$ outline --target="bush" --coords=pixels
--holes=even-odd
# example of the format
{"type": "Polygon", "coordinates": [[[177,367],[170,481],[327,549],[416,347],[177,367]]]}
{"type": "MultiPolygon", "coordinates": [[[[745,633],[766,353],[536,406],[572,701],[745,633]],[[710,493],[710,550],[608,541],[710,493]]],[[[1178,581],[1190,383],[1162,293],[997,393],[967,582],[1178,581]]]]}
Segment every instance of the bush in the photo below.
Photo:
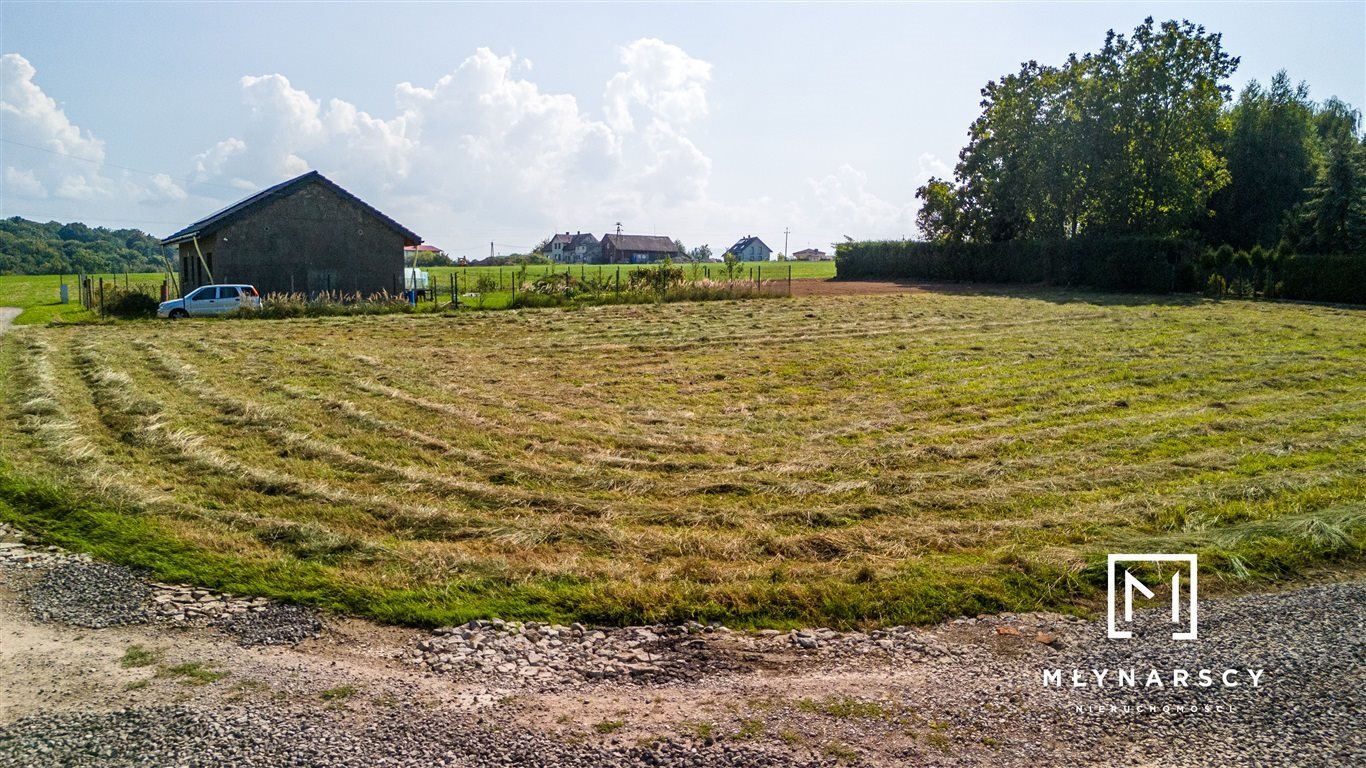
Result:
{"type": "MultiPolygon", "coordinates": [[[[577,307],[599,305],[665,303],[684,301],[703,301],[754,298],[786,297],[785,289],[780,289],[780,282],[770,281],[760,284],[748,280],[736,281],[703,280],[673,282],[661,292],[648,281],[639,281],[635,288],[624,288],[618,293],[605,281],[598,291],[571,289],[548,292],[522,291],[511,298],[508,308],[577,307]]],[[[652,272],[657,270],[640,270],[652,272]]]]}
{"type": "Polygon", "coordinates": [[[667,261],[657,267],[632,271],[629,276],[629,289],[634,290],[649,290],[661,295],[667,293],[670,289],[682,284],[685,279],[684,268],[672,266],[672,262],[667,261]]]}
{"type": "Polygon", "coordinates": [[[1083,286],[1106,290],[1153,291],[1191,290],[1191,270],[1181,266],[1194,261],[1199,251],[1193,243],[1176,239],[1131,237],[1125,238],[1079,238],[1057,241],[1008,241],[993,243],[934,243],[895,241],[847,243],[837,246],[836,265],[838,278],[899,278],[975,282],[1036,283],[1083,286]]]}
{"type": "Polygon", "coordinates": [[[1057,241],[1009,241],[993,243],[936,243],[897,241],[844,243],[836,248],[836,267],[838,279],[905,279],[962,282],[1033,283],[1141,293],[1191,293],[1203,290],[1222,297],[1230,292],[1249,298],[1257,295],[1366,304],[1366,257],[1286,255],[1275,252],[1239,252],[1227,245],[1203,251],[1194,241],[1172,238],[1132,237],[1098,238],[1081,237],[1057,241]]]}
{"type": "Polygon", "coordinates": [[[124,319],[148,318],[155,316],[160,300],[151,294],[149,289],[139,286],[126,288],[115,285],[105,290],[104,301],[104,310],[105,314],[124,319]]]}
{"type": "Polygon", "coordinates": [[[1280,260],[1274,279],[1276,294],[1285,298],[1360,304],[1366,304],[1366,255],[1320,255],[1298,254],[1280,260]]]}
{"type": "Polygon", "coordinates": [[[366,296],[361,294],[325,293],[310,297],[302,293],[268,294],[263,297],[260,309],[242,308],[229,313],[229,317],[268,319],[277,319],[301,317],[346,316],[404,313],[412,313],[414,309],[404,296],[381,292],[366,296]]]}

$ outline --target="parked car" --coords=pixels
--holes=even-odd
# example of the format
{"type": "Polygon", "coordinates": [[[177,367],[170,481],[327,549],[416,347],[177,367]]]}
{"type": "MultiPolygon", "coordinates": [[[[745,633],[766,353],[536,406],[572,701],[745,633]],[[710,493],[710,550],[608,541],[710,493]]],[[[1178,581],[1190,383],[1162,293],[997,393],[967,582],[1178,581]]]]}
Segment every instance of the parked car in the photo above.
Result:
{"type": "Polygon", "coordinates": [[[260,295],[254,286],[241,284],[204,285],[180,299],[160,303],[157,312],[157,317],[176,319],[192,316],[220,315],[244,307],[259,309],[261,305],[260,295]]]}

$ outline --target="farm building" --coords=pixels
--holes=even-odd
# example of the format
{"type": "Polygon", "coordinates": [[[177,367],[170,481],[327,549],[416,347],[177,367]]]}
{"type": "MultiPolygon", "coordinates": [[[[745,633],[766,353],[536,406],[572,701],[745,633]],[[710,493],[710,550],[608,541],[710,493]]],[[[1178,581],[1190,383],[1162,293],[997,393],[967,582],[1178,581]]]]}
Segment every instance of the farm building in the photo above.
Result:
{"type": "Polygon", "coordinates": [[[204,284],[227,282],[253,284],[262,293],[298,292],[312,294],[328,291],[371,293],[399,290],[403,276],[405,246],[420,245],[421,238],[317,172],[312,171],[259,192],[186,227],[163,240],[161,244],[178,246],[182,294],[204,284]]]}
{"type": "Polygon", "coordinates": [[[738,241],[727,251],[734,254],[741,261],[751,262],[756,261],[769,261],[772,251],[760,238],[753,236],[745,236],[738,241]]]}
{"type": "Polygon", "coordinates": [[[666,258],[679,259],[684,258],[673,239],[665,236],[606,234],[601,243],[603,263],[628,263],[635,264],[659,262],[666,258]]]}
{"type": "Polygon", "coordinates": [[[808,249],[799,250],[792,254],[794,259],[800,261],[823,261],[834,260],[832,256],[821,250],[808,248],[808,249]]]}
{"type": "Polygon", "coordinates": [[[562,234],[557,233],[549,239],[542,252],[556,263],[601,263],[602,246],[598,239],[590,233],[580,233],[572,234],[566,232],[562,234]]]}

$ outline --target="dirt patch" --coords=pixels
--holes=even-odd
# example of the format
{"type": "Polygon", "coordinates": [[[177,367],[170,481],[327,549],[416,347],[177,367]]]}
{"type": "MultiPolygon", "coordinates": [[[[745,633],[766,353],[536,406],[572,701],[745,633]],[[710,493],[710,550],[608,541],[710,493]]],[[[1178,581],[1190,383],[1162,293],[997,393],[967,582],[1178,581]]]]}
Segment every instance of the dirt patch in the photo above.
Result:
{"type": "Polygon", "coordinates": [[[922,283],[906,281],[843,281],[832,279],[802,279],[791,281],[791,296],[842,296],[865,295],[907,294],[924,293],[931,288],[922,283]]]}

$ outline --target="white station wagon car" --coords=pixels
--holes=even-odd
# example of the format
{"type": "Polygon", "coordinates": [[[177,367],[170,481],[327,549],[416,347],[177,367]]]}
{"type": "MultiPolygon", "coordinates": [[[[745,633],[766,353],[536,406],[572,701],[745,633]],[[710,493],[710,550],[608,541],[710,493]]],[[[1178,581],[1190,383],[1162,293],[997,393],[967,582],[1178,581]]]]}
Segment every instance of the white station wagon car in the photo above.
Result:
{"type": "Polygon", "coordinates": [[[157,313],[157,317],[177,319],[192,316],[220,315],[244,307],[259,309],[261,305],[260,295],[254,286],[242,284],[204,285],[180,299],[160,303],[157,313]]]}

